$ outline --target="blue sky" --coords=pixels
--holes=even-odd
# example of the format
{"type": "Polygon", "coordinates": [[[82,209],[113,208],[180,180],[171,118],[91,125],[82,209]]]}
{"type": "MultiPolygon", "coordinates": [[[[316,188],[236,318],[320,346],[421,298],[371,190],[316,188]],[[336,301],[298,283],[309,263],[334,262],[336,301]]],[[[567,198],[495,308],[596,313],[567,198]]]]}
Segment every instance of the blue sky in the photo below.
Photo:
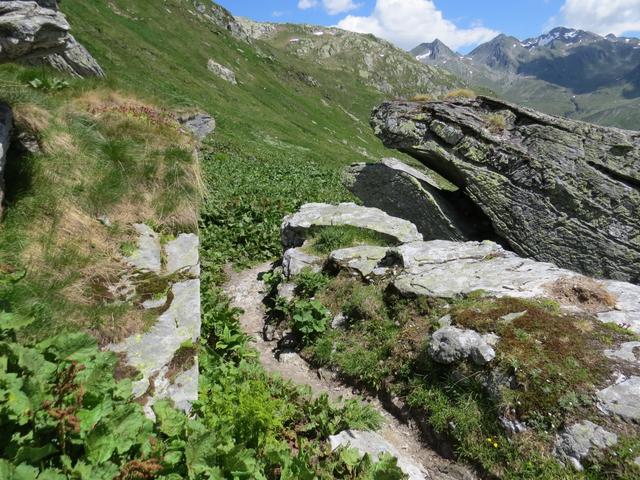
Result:
{"type": "Polygon", "coordinates": [[[408,49],[424,41],[431,41],[438,37],[453,48],[466,51],[500,33],[505,33],[522,39],[539,35],[553,26],[561,25],[590,30],[600,34],[612,33],[637,36],[640,29],[640,0],[258,0],[216,0],[235,14],[263,21],[310,23],[322,25],[337,25],[350,30],[373,33],[408,49]]]}

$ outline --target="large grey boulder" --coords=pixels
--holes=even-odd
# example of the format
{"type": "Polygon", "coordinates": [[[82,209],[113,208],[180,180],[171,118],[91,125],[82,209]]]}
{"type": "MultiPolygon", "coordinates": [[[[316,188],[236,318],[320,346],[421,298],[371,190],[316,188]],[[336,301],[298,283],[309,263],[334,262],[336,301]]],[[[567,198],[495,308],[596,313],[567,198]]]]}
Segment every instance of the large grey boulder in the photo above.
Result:
{"type": "MultiPolygon", "coordinates": [[[[408,297],[423,296],[449,299],[466,295],[480,290],[491,296],[524,298],[553,297],[552,286],[559,282],[572,280],[579,284],[588,279],[573,271],[560,268],[553,264],[522,258],[492,242],[467,242],[431,241],[409,243],[393,249],[405,268],[393,279],[393,286],[401,294],[408,297]]],[[[615,301],[615,305],[604,303],[595,309],[598,319],[604,322],[611,322],[627,327],[632,331],[640,334],[640,286],[616,281],[594,282],[599,294],[609,294],[615,301]]],[[[594,313],[593,305],[584,305],[577,299],[571,302],[566,298],[557,298],[562,303],[569,302],[568,306],[594,313]]]]}
{"type": "Polygon", "coordinates": [[[361,163],[352,165],[345,170],[344,183],[366,206],[378,208],[393,216],[405,219],[415,224],[426,240],[436,239],[453,240],[486,239],[485,233],[490,231],[485,218],[475,205],[457,191],[443,189],[432,177],[394,158],[387,158],[378,163],[361,163]]]}
{"type": "Polygon", "coordinates": [[[11,135],[13,127],[13,117],[12,112],[9,106],[3,103],[0,103],[0,216],[2,213],[2,203],[4,199],[5,184],[4,173],[5,175],[6,158],[10,143],[11,135]]]}
{"type": "Polygon", "coordinates": [[[426,474],[423,468],[406,455],[399,451],[380,435],[374,432],[351,430],[346,430],[336,435],[330,436],[330,442],[332,451],[340,447],[347,447],[357,449],[362,456],[368,454],[375,462],[379,458],[381,454],[389,454],[397,458],[398,462],[398,467],[407,475],[410,480],[425,480],[430,477],[426,474]]]}
{"type": "Polygon", "coordinates": [[[583,422],[575,424],[566,429],[556,440],[555,449],[555,455],[561,461],[570,463],[573,468],[579,471],[584,470],[581,461],[596,451],[605,449],[616,444],[618,439],[616,434],[609,432],[603,428],[585,419],[583,422]]]}
{"type": "Polygon", "coordinates": [[[285,248],[301,246],[304,242],[308,233],[312,228],[332,226],[350,226],[370,230],[386,237],[391,241],[398,244],[422,240],[422,236],[413,224],[405,220],[393,217],[378,209],[359,206],[353,203],[343,203],[336,205],[317,203],[304,204],[296,213],[284,218],[281,228],[281,237],[282,243],[285,248]]]}
{"type": "Polygon", "coordinates": [[[79,77],[93,76],[104,77],[104,73],[96,61],[89,53],[70,33],[70,26],[65,17],[57,8],[57,3],[52,0],[39,0],[37,1],[0,1],[0,62],[17,61],[32,64],[47,64],[53,67],[79,77]]]}
{"type": "Polygon", "coordinates": [[[432,336],[428,345],[428,352],[432,359],[439,363],[449,365],[468,359],[472,360],[476,365],[485,365],[495,358],[496,353],[491,344],[495,343],[497,339],[494,335],[482,335],[472,330],[461,329],[453,326],[449,326],[437,330],[432,336]]]}
{"type": "Polygon", "coordinates": [[[467,198],[477,205],[491,221],[494,231],[519,254],[595,276],[640,283],[640,133],[598,126],[548,115],[484,97],[472,100],[418,103],[388,102],[374,110],[371,121],[375,132],[387,146],[412,155],[462,189],[467,198]],[[506,128],[495,128],[502,122],[506,128]]]}

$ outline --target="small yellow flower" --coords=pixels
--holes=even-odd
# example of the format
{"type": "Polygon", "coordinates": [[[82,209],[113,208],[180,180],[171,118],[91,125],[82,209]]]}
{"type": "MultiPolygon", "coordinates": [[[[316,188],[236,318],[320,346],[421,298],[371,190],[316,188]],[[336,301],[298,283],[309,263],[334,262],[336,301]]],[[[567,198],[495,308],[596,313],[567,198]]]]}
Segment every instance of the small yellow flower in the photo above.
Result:
{"type": "Polygon", "coordinates": [[[499,444],[494,442],[493,445],[494,448],[498,448],[499,445],[497,445],[499,444]]]}
{"type": "Polygon", "coordinates": [[[492,443],[493,441],[494,440],[490,437],[489,436],[486,440],[488,441],[486,442],[492,443]]]}

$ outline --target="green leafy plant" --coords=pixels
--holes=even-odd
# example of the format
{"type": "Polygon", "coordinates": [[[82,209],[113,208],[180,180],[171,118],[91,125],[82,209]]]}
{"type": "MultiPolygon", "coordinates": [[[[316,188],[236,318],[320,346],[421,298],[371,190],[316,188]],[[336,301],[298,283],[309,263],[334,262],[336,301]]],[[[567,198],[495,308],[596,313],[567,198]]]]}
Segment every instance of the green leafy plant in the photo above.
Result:
{"type": "Polygon", "coordinates": [[[318,335],[326,331],[331,318],[331,314],[329,310],[317,300],[307,301],[300,300],[295,302],[292,308],[291,314],[293,331],[301,335],[303,343],[308,343],[318,335]]]}
{"type": "Polygon", "coordinates": [[[303,298],[311,298],[328,285],[329,281],[329,277],[320,272],[314,272],[310,267],[306,267],[293,279],[296,286],[296,294],[303,298]]]}
{"type": "Polygon", "coordinates": [[[66,89],[70,86],[68,81],[55,78],[51,79],[45,76],[41,78],[37,77],[27,82],[30,87],[36,90],[49,91],[58,91],[66,89]]]}

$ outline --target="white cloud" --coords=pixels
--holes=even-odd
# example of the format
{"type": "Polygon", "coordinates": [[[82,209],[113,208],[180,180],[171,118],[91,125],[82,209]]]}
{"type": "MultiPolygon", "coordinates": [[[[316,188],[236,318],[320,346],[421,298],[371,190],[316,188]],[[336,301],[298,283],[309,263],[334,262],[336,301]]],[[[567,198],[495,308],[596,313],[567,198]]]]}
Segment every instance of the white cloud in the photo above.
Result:
{"type": "Polygon", "coordinates": [[[338,23],[338,27],[348,30],[363,33],[370,33],[388,40],[405,49],[410,49],[423,42],[433,41],[437,38],[453,49],[474,45],[487,41],[495,37],[499,32],[477,25],[467,28],[459,28],[452,22],[444,18],[442,12],[438,10],[432,0],[377,0],[374,10],[369,17],[349,15],[338,23]]]}
{"type": "Polygon", "coordinates": [[[298,4],[298,8],[304,10],[314,8],[321,4],[330,15],[336,15],[354,10],[363,5],[355,2],[352,0],[299,0],[298,4]]]}
{"type": "Polygon", "coordinates": [[[363,4],[357,4],[350,0],[323,0],[323,5],[327,12],[331,15],[336,15],[341,13],[345,13],[359,8],[363,4]]]}
{"type": "Polygon", "coordinates": [[[576,28],[580,28],[600,34],[613,33],[617,35],[627,32],[635,32],[640,31],[640,0],[566,0],[558,16],[551,19],[553,26],[561,25],[576,28]]]}
{"type": "Polygon", "coordinates": [[[298,8],[304,10],[316,7],[318,4],[317,0],[299,0],[298,4],[298,8]]]}

